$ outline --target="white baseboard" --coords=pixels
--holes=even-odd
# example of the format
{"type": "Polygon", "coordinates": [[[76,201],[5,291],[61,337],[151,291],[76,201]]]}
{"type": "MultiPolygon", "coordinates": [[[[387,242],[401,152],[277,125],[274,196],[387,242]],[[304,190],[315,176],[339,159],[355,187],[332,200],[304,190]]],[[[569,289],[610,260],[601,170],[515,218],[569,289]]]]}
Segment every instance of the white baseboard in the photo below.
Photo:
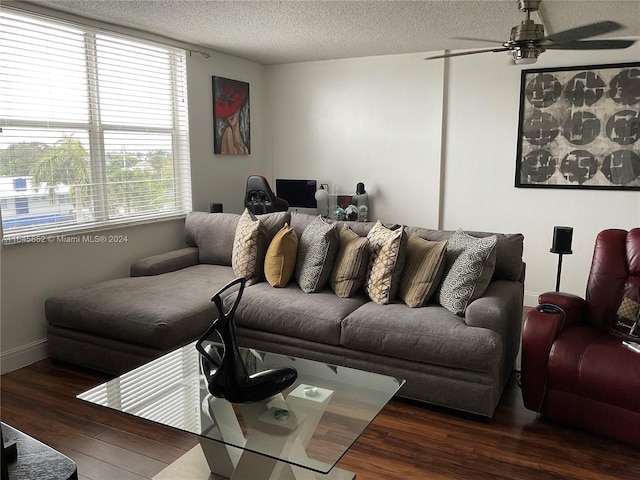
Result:
{"type": "Polygon", "coordinates": [[[47,346],[47,338],[42,339],[1,353],[0,356],[0,373],[4,374],[31,364],[44,359],[48,357],[47,346]]]}
{"type": "Polygon", "coordinates": [[[534,307],[538,305],[538,301],[539,293],[525,292],[524,295],[524,303],[523,301],[524,306],[530,307],[534,307]]]}

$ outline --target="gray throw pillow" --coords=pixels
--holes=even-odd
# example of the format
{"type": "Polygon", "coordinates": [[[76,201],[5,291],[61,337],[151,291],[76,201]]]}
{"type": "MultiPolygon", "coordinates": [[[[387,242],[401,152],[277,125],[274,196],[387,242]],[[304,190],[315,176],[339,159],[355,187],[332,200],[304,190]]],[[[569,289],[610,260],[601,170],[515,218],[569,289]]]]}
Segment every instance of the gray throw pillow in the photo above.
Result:
{"type": "Polygon", "coordinates": [[[447,242],[445,258],[446,263],[444,276],[438,292],[438,300],[441,305],[456,315],[464,315],[468,304],[482,295],[486,289],[492,277],[495,267],[497,237],[494,235],[482,238],[473,237],[458,229],[447,242]]]}
{"type": "Polygon", "coordinates": [[[330,224],[323,221],[322,217],[318,215],[304,230],[299,241],[295,271],[295,277],[298,284],[305,293],[320,292],[327,282],[333,267],[339,246],[339,235],[336,223],[330,224]]]}

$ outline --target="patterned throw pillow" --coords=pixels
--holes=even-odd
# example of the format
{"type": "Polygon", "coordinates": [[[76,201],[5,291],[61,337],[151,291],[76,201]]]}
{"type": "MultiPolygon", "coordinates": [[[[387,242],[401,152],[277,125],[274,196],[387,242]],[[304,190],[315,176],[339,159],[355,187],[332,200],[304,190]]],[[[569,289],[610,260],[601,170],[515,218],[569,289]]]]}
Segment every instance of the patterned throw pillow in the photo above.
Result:
{"type": "Polygon", "coordinates": [[[337,223],[330,224],[324,221],[319,215],[305,228],[300,238],[295,269],[295,276],[298,284],[304,293],[312,293],[321,291],[329,279],[330,274],[333,267],[339,246],[337,223]]]}
{"type": "Polygon", "coordinates": [[[446,263],[444,276],[438,294],[439,303],[454,314],[462,316],[471,302],[482,295],[490,282],[495,266],[497,237],[494,235],[482,238],[473,237],[459,230],[452,235],[447,244],[445,259],[446,263]]]}
{"type": "Polygon", "coordinates": [[[296,232],[286,223],[283,228],[278,231],[272,240],[267,250],[265,258],[264,267],[265,276],[268,283],[274,287],[285,287],[293,275],[296,262],[298,243],[298,238],[296,232]]]}
{"type": "Polygon", "coordinates": [[[368,245],[368,241],[366,237],[361,237],[350,229],[348,225],[344,225],[339,235],[339,248],[334,266],[330,276],[330,284],[332,289],[337,296],[343,298],[348,298],[354,295],[362,285],[364,281],[368,265],[368,258],[369,252],[368,245]]]}
{"type": "Polygon", "coordinates": [[[367,236],[369,244],[369,261],[365,283],[365,289],[370,299],[379,304],[387,304],[391,302],[397,292],[401,273],[404,266],[406,239],[402,226],[392,231],[377,221],[367,236]]]}
{"type": "Polygon", "coordinates": [[[408,238],[406,262],[402,275],[399,293],[400,298],[410,307],[421,307],[427,303],[437,288],[445,266],[446,241],[441,242],[429,241],[421,238],[414,233],[408,238]]]}
{"type": "Polygon", "coordinates": [[[628,297],[624,297],[616,314],[616,318],[614,326],[610,330],[611,334],[636,341],[640,340],[640,303],[628,297]]]}
{"type": "Polygon", "coordinates": [[[248,285],[260,282],[262,279],[264,264],[263,264],[267,246],[267,233],[265,228],[260,221],[247,209],[245,209],[238,222],[233,244],[232,259],[232,269],[236,276],[246,278],[248,285]]]}

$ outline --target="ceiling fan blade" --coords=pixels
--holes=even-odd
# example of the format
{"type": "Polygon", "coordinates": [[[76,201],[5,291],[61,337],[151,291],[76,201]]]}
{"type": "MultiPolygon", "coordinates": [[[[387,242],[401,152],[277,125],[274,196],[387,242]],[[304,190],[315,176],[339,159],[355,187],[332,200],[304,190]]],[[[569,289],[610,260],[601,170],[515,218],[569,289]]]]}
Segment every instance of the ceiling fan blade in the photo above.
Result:
{"type": "Polygon", "coordinates": [[[635,40],[588,40],[584,41],[572,41],[560,43],[550,43],[552,44],[541,43],[540,46],[546,49],[555,49],[578,50],[583,50],[614,49],[621,49],[626,48],[634,44],[635,40]]]}
{"type": "Polygon", "coordinates": [[[492,49],[487,49],[470,51],[455,53],[446,54],[428,57],[425,58],[425,60],[437,59],[468,55],[490,52],[499,52],[511,50],[508,48],[490,48],[492,49]]]}
{"type": "Polygon", "coordinates": [[[496,43],[500,44],[504,43],[504,42],[500,40],[490,39],[477,38],[469,37],[453,37],[453,39],[458,40],[479,41],[490,43],[496,43]]]}
{"type": "Polygon", "coordinates": [[[582,26],[567,30],[548,36],[544,39],[552,42],[559,43],[578,40],[612,32],[623,28],[623,25],[613,21],[604,21],[582,26]]]}

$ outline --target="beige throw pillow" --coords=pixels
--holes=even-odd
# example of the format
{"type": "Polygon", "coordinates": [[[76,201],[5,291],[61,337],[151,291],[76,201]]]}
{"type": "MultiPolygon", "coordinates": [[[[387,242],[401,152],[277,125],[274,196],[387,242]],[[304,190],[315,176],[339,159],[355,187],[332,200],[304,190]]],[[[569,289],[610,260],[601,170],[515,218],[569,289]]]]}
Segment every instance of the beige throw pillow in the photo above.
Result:
{"type": "Polygon", "coordinates": [[[262,223],[246,208],[238,222],[233,244],[232,259],[232,269],[236,276],[246,278],[247,286],[262,281],[264,261],[267,245],[267,234],[266,229],[262,223]]]}
{"type": "Polygon", "coordinates": [[[264,265],[264,271],[267,282],[274,287],[285,287],[293,275],[296,262],[298,239],[296,232],[286,223],[283,228],[278,231],[272,240],[267,250],[264,265]]]}
{"type": "Polygon", "coordinates": [[[446,250],[447,241],[438,242],[425,240],[414,233],[408,238],[406,260],[401,280],[399,293],[399,297],[410,307],[421,307],[427,303],[437,288],[444,269],[444,261],[446,250]]]}
{"type": "Polygon", "coordinates": [[[339,234],[339,248],[333,270],[330,277],[330,285],[335,294],[339,297],[346,298],[353,296],[362,285],[364,281],[368,265],[368,241],[366,237],[361,237],[350,229],[348,225],[344,225],[339,234]]]}
{"type": "Polygon", "coordinates": [[[392,301],[398,289],[400,277],[404,264],[406,241],[402,227],[392,230],[384,227],[379,220],[372,228],[367,236],[370,254],[365,284],[366,292],[371,300],[379,304],[387,304],[392,301]]]}

